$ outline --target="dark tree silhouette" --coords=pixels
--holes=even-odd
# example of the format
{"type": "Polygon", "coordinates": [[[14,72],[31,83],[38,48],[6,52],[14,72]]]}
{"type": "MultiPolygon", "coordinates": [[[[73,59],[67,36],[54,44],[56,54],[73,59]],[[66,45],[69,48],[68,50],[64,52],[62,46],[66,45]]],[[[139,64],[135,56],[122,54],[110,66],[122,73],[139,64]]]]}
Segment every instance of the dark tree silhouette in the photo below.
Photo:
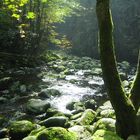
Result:
{"type": "Polygon", "coordinates": [[[127,139],[128,136],[133,134],[137,134],[136,113],[138,109],[140,100],[139,96],[140,80],[140,71],[139,73],[140,68],[138,66],[138,70],[137,74],[135,82],[134,80],[134,85],[132,89],[132,91],[131,98],[127,97],[121,84],[121,80],[117,69],[116,60],[114,51],[113,30],[113,24],[111,12],[110,7],[110,0],[97,0],[96,9],[97,16],[98,20],[99,32],[99,38],[100,56],[103,73],[103,76],[104,80],[107,90],[110,100],[115,111],[116,117],[116,131],[118,135],[125,139],[127,139]]]}

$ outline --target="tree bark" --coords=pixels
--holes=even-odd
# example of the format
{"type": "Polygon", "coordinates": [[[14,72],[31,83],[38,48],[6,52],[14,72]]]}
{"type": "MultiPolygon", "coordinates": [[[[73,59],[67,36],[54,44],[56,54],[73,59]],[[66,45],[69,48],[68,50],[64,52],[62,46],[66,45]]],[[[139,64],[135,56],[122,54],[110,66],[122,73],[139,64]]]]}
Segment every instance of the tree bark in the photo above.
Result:
{"type": "Polygon", "coordinates": [[[109,6],[110,1],[108,0],[97,0],[96,11],[98,20],[99,32],[99,40],[100,56],[104,82],[107,89],[108,95],[115,111],[116,117],[116,130],[117,134],[121,136],[122,138],[127,139],[128,136],[134,134],[136,134],[136,112],[134,107],[129,98],[128,99],[121,85],[121,81],[119,76],[117,68],[115,55],[114,50],[113,31],[113,25],[111,13],[110,8],[110,4],[109,6]]]}
{"type": "Polygon", "coordinates": [[[139,50],[138,64],[137,68],[136,77],[133,83],[133,85],[131,91],[131,97],[130,97],[132,101],[134,106],[135,106],[136,111],[138,111],[138,110],[140,106],[140,52],[139,50]]]}

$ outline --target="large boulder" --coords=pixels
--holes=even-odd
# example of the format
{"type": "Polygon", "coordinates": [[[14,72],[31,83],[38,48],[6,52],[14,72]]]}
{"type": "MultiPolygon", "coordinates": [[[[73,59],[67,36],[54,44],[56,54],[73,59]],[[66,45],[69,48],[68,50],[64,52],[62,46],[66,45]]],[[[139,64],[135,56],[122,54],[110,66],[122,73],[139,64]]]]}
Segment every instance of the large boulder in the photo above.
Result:
{"type": "Polygon", "coordinates": [[[53,127],[49,128],[46,129],[45,127],[44,129],[42,128],[43,129],[33,131],[29,136],[23,139],[24,140],[78,140],[77,135],[75,133],[71,132],[70,132],[67,130],[61,127],[53,127]]]}
{"type": "Polygon", "coordinates": [[[38,114],[45,113],[48,108],[50,107],[50,103],[47,102],[47,101],[39,99],[31,99],[27,102],[26,107],[26,109],[29,114],[38,114]]]}
{"type": "Polygon", "coordinates": [[[42,125],[46,127],[52,127],[57,126],[62,127],[66,127],[68,122],[68,118],[67,117],[59,116],[57,117],[51,117],[47,119],[40,122],[39,124],[42,125]]]}
{"type": "Polygon", "coordinates": [[[16,121],[11,123],[9,127],[9,132],[11,139],[12,140],[22,140],[22,138],[26,137],[32,130],[36,128],[36,125],[31,122],[26,120],[21,120],[23,121],[16,121]]]}
{"type": "Polygon", "coordinates": [[[92,140],[123,140],[123,139],[119,137],[119,136],[114,133],[110,131],[102,130],[97,130],[94,134],[92,138],[92,140]]]}

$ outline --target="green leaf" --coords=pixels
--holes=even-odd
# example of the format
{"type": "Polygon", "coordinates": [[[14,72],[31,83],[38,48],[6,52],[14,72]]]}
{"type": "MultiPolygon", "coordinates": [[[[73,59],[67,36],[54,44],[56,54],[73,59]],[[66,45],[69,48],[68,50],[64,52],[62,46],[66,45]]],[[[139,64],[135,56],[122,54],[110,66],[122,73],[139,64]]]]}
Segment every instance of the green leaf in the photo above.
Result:
{"type": "Polygon", "coordinates": [[[11,16],[17,19],[21,18],[20,17],[20,15],[19,14],[15,14],[15,13],[11,16]]]}
{"type": "Polygon", "coordinates": [[[34,12],[28,12],[26,17],[29,19],[34,19],[36,16],[34,12]]]}

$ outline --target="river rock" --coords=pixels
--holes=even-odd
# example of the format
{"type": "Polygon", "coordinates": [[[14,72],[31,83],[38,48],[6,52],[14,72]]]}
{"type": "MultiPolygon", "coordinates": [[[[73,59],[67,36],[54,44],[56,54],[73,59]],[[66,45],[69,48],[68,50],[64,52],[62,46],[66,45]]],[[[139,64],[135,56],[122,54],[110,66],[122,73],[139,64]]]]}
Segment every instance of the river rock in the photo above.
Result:
{"type": "Polygon", "coordinates": [[[124,140],[122,139],[117,135],[113,132],[104,130],[97,130],[94,134],[92,138],[92,140],[124,140]]]}
{"type": "Polygon", "coordinates": [[[32,131],[30,135],[22,140],[78,140],[78,136],[73,132],[69,132],[69,131],[61,127],[52,127],[50,128],[46,128],[45,130],[45,128],[39,131],[39,130],[32,131]]]}
{"type": "Polygon", "coordinates": [[[80,102],[74,102],[74,101],[66,105],[66,108],[70,110],[85,110],[85,108],[84,103],[80,102]]]}
{"type": "Polygon", "coordinates": [[[91,109],[86,109],[88,110],[85,110],[81,117],[82,118],[80,118],[76,120],[77,124],[84,125],[90,125],[94,120],[96,116],[96,112],[91,109]]]}
{"type": "Polygon", "coordinates": [[[59,127],[57,126],[62,127],[66,127],[67,126],[68,118],[63,116],[60,116],[56,117],[51,117],[47,119],[40,122],[39,124],[44,126],[47,127],[54,127],[56,126],[59,127]]]}
{"type": "Polygon", "coordinates": [[[26,120],[21,120],[23,121],[16,121],[11,123],[9,127],[9,132],[11,139],[12,140],[22,140],[22,138],[26,137],[32,130],[36,128],[36,125],[32,123],[31,122],[26,120]]]}
{"type": "Polygon", "coordinates": [[[85,126],[76,125],[68,129],[70,132],[74,132],[78,135],[78,139],[81,140],[91,140],[91,138],[92,134],[89,132],[85,126]]]}
{"type": "Polygon", "coordinates": [[[115,119],[116,117],[115,116],[115,112],[110,102],[111,101],[106,101],[103,105],[98,108],[96,112],[97,112],[98,115],[96,116],[100,119],[101,118],[111,118],[115,119]]]}
{"type": "Polygon", "coordinates": [[[98,113],[104,110],[113,109],[112,105],[111,105],[110,101],[106,101],[103,105],[98,108],[97,111],[98,113]]]}
{"type": "Polygon", "coordinates": [[[55,116],[64,116],[64,114],[56,109],[54,108],[49,108],[46,112],[46,118],[52,117],[55,116]]]}
{"type": "Polygon", "coordinates": [[[26,85],[20,85],[20,91],[21,93],[25,93],[27,90],[27,89],[26,85]]]}
{"type": "Polygon", "coordinates": [[[8,129],[4,128],[0,130],[0,139],[1,140],[1,138],[6,138],[4,137],[8,136],[8,129]]]}
{"type": "Polygon", "coordinates": [[[69,103],[66,105],[66,108],[69,110],[74,110],[74,104],[77,102],[73,101],[69,103]]]}
{"type": "Polygon", "coordinates": [[[127,76],[126,73],[122,72],[119,73],[119,74],[122,81],[127,80],[127,76]]]}
{"type": "Polygon", "coordinates": [[[45,113],[48,108],[50,107],[50,103],[49,103],[46,101],[39,99],[31,99],[27,102],[26,107],[26,109],[28,113],[33,114],[38,114],[45,113]]]}
{"type": "Polygon", "coordinates": [[[13,81],[12,77],[5,77],[1,79],[0,80],[0,90],[5,90],[9,88],[9,85],[10,87],[13,81]]]}
{"type": "Polygon", "coordinates": [[[39,94],[40,97],[45,98],[50,98],[51,96],[55,96],[53,97],[57,96],[61,96],[61,94],[58,90],[54,89],[44,89],[46,90],[42,90],[39,94]]]}
{"type": "Polygon", "coordinates": [[[95,127],[94,132],[99,129],[102,129],[111,131],[115,132],[115,123],[116,121],[114,119],[110,118],[103,118],[99,120],[95,123],[94,124],[94,129],[95,127]]]}
{"type": "Polygon", "coordinates": [[[0,97],[0,104],[3,104],[7,102],[7,98],[3,97],[0,97]]]}
{"type": "Polygon", "coordinates": [[[103,118],[111,118],[115,119],[116,118],[115,115],[115,111],[112,109],[108,109],[106,110],[102,110],[100,113],[100,117],[103,118]]]}
{"type": "Polygon", "coordinates": [[[84,105],[85,103],[85,108],[88,109],[90,109],[95,110],[96,106],[96,103],[94,99],[92,99],[85,101],[84,105]]]}
{"type": "Polygon", "coordinates": [[[83,113],[81,112],[79,113],[78,113],[74,115],[72,115],[70,119],[73,120],[75,120],[81,117],[83,113]]]}

